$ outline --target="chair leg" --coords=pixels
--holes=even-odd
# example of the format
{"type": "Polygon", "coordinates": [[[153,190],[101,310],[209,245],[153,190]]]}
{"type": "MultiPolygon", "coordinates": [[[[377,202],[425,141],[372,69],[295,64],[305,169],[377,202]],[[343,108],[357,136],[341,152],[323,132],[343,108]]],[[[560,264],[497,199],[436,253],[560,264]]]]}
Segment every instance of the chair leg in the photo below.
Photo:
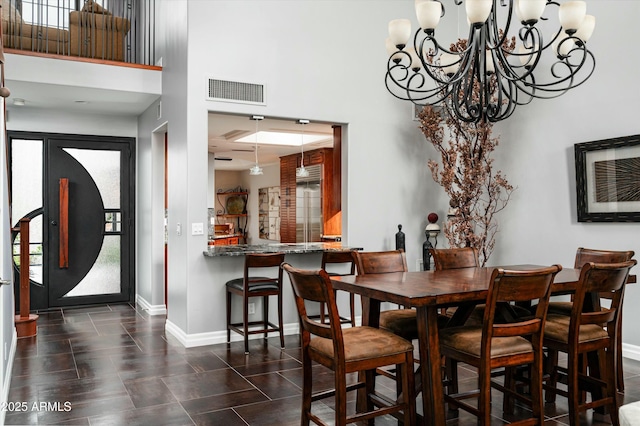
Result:
{"type": "Polygon", "coordinates": [[[323,325],[325,322],[325,303],[320,301],[319,306],[320,320],[323,325]]]}
{"type": "Polygon", "coordinates": [[[277,302],[278,324],[280,341],[281,345],[281,349],[285,349],[284,339],[283,324],[283,318],[282,297],[282,293],[280,292],[277,296],[277,302]]]}
{"type": "Polygon", "coordinates": [[[578,375],[580,370],[578,358],[581,356],[578,354],[569,354],[568,361],[568,392],[569,414],[569,424],[574,425],[578,424],[580,396],[578,381],[578,375]]]}
{"type": "Polygon", "coordinates": [[[346,379],[344,369],[337,369],[335,372],[335,422],[336,426],[342,426],[346,425],[347,410],[346,407],[347,403],[346,390],[346,379]]]}
{"type": "Polygon", "coordinates": [[[226,309],[227,331],[227,344],[231,343],[230,342],[230,337],[231,331],[230,327],[231,321],[231,292],[227,291],[226,294],[226,309]]]}
{"type": "Polygon", "coordinates": [[[243,310],[243,328],[245,352],[245,354],[249,354],[248,339],[248,324],[249,320],[248,315],[248,296],[247,298],[246,295],[243,298],[243,305],[244,303],[243,310]]]}
{"type": "MultiPolygon", "coordinates": [[[[506,367],[504,375],[504,387],[514,392],[516,391],[516,379],[517,371],[516,367],[506,367]]],[[[513,414],[515,404],[514,403],[514,398],[510,393],[505,393],[503,397],[503,412],[510,414],[513,414]]]]}
{"type": "Polygon", "coordinates": [[[549,376],[545,393],[545,401],[548,403],[555,403],[556,399],[556,390],[558,379],[557,365],[558,367],[558,351],[553,349],[549,349],[548,352],[546,371],[548,372],[549,376]]]}
{"type": "Polygon", "coordinates": [[[617,330],[616,331],[616,363],[617,385],[617,390],[620,392],[624,392],[625,387],[624,384],[623,358],[622,353],[622,310],[620,310],[617,330]]]}
{"type": "Polygon", "coordinates": [[[417,424],[416,419],[416,400],[414,392],[415,387],[413,363],[413,356],[407,353],[405,364],[401,368],[403,380],[402,381],[402,393],[404,400],[407,404],[407,407],[404,412],[404,418],[405,426],[417,424]]]}
{"type": "Polygon", "coordinates": [[[491,379],[489,370],[478,376],[479,387],[478,410],[480,411],[478,419],[480,426],[490,426],[491,422],[491,387],[490,383],[491,379]]]}
{"type": "Polygon", "coordinates": [[[617,393],[619,386],[617,383],[617,374],[616,367],[618,354],[616,349],[615,351],[613,346],[611,350],[607,350],[606,361],[607,366],[604,373],[606,377],[606,396],[611,402],[609,409],[609,412],[612,425],[618,426],[620,425],[618,412],[619,408],[617,400],[617,393]],[[610,375],[606,373],[610,371],[610,375]]]}
{"type": "Polygon", "coordinates": [[[349,293],[350,295],[350,318],[352,327],[356,327],[355,316],[355,297],[354,293],[349,293]]]}
{"type": "Polygon", "coordinates": [[[308,355],[304,351],[302,356],[303,372],[303,381],[302,398],[301,426],[307,426],[310,424],[310,420],[309,413],[311,412],[312,398],[312,363],[308,355]]]}
{"type": "Polygon", "coordinates": [[[448,384],[447,389],[448,394],[454,394],[458,393],[458,384],[457,365],[457,361],[446,357],[445,362],[445,370],[448,384]]]}
{"type": "Polygon", "coordinates": [[[269,300],[268,296],[263,296],[263,327],[265,331],[264,333],[264,337],[265,341],[268,337],[269,319],[269,300]]]}
{"type": "MultiPolygon", "coordinates": [[[[530,378],[529,390],[531,397],[532,410],[534,418],[537,419],[540,426],[544,425],[544,410],[542,386],[543,376],[543,362],[542,355],[540,354],[533,365],[528,365],[529,380],[530,378]]],[[[514,367],[514,375],[516,369],[514,367]]]]}

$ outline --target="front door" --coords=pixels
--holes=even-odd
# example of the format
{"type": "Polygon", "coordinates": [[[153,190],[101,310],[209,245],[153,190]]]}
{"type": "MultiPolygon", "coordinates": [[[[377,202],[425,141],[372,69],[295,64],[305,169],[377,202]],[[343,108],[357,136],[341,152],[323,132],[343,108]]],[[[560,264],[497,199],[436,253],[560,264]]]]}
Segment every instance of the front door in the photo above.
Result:
{"type": "MultiPolygon", "coordinates": [[[[16,132],[9,134],[11,146],[12,196],[14,226],[23,217],[30,217],[30,253],[31,309],[133,301],[133,270],[134,190],[133,183],[134,147],[132,138],[93,137],[72,135],[30,134],[16,132]]],[[[16,306],[19,306],[19,294],[16,294],[16,306]]]]}

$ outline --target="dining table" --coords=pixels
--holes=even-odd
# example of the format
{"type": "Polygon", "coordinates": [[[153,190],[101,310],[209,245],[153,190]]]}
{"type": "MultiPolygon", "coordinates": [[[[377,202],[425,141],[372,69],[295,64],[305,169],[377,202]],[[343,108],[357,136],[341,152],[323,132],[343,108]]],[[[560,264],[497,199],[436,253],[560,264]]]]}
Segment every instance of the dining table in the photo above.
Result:
{"type": "MultiPolygon", "coordinates": [[[[362,324],[378,328],[381,302],[389,302],[409,308],[415,308],[417,312],[417,323],[420,367],[416,383],[421,385],[423,407],[422,424],[427,425],[444,426],[446,421],[443,399],[443,390],[438,328],[438,318],[442,309],[450,307],[457,307],[447,326],[462,325],[475,305],[485,302],[492,273],[496,267],[478,267],[457,269],[340,276],[331,277],[332,284],[335,289],[357,294],[362,298],[362,324]]],[[[575,292],[580,274],[580,269],[567,268],[561,270],[555,277],[552,286],[552,295],[570,294],[575,292]]],[[[529,270],[545,267],[540,265],[523,264],[519,265],[500,266],[500,268],[515,270],[529,270]]],[[[360,392],[357,403],[357,410],[364,410],[366,406],[366,398],[360,392]]],[[[635,282],[635,276],[630,276],[629,282],[635,282]]]]}

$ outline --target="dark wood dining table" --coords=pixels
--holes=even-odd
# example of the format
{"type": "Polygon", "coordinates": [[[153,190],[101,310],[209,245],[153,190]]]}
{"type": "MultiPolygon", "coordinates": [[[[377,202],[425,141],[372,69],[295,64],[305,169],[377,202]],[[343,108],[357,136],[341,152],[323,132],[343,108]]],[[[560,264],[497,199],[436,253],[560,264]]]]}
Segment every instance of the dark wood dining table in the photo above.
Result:
{"type": "MultiPolygon", "coordinates": [[[[362,325],[378,326],[381,302],[389,302],[416,309],[417,315],[420,368],[420,378],[416,381],[422,384],[423,415],[422,420],[425,425],[445,425],[446,420],[443,399],[443,392],[438,330],[438,317],[440,309],[454,306],[459,307],[451,321],[452,326],[461,319],[477,304],[482,303],[486,300],[489,282],[494,267],[483,267],[433,271],[428,271],[342,276],[330,277],[334,288],[360,295],[362,302],[362,325]]],[[[552,294],[557,295],[574,293],[579,279],[580,269],[563,269],[556,275],[552,288],[552,294]]],[[[543,267],[538,265],[512,265],[500,267],[507,269],[529,270],[543,267]]],[[[361,394],[358,400],[358,409],[362,409],[363,400],[361,394]]],[[[635,281],[635,276],[631,277],[635,281]]]]}

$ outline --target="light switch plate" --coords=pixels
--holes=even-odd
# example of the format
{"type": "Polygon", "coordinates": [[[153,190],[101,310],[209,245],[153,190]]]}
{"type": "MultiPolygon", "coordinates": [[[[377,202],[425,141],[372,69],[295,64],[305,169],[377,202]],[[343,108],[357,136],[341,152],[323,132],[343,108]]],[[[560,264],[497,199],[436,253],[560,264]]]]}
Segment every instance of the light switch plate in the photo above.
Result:
{"type": "Polygon", "coordinates": [[[204,230],[203,223],[192,223],[192,235],[202,235],[204,234],[204,230]]]}

